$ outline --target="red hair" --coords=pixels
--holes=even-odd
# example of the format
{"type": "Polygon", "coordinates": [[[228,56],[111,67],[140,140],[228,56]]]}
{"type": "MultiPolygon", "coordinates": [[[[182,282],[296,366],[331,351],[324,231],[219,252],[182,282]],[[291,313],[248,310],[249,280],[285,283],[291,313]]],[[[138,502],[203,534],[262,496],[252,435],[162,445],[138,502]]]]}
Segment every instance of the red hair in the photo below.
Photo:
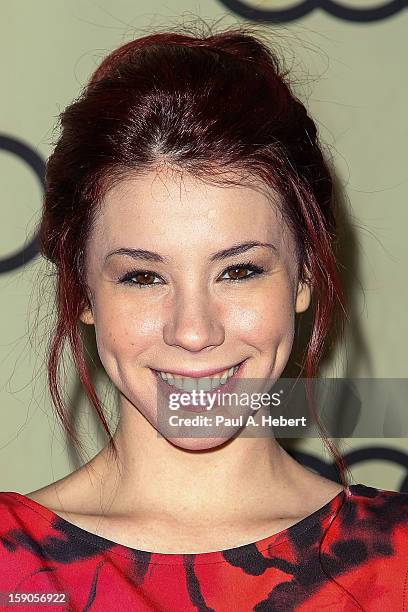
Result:
{"type": "MultiPolygon", "coordinates": [[[[238,28],[203,37],[173,33],[152,34],[127,43],[107,56],[93,74],[80,96],[60,114],[61,133],[46,168],[46,190],[40,229],[41,250],[44,256],[55,264],[57,273],[57,318],[49,349],[48,367],[51,396],[61,421],[75,444],[79,443],[71,426],[59,385],[59,366],[65,342],[69,343],[77,371],[88,397],[109,437],[109,444],[116,450],[87,366],[79,316],[88,303],[85,275],[85,247],[94,216],[108,187],[130,174],[145,172],[164,163],[207,181],[228,183],[231,172],[236,173],[236,183],[241,184],[246,178],[254,178],[279,195],[280,207],[297,245],[300,278],[313,285],[313,325],[302,368],[305,378],[314,378],[329,334],[334,324],[341,332],[344,321],[344,302],[334,250],[336,234],[332,179],[320,147],[315,124],[291,89],[286,73],[274,53],[258,37],[238,28]]],[[[330,441],[323,435],[325,442],[334,456],[343,477],[341,458],[330,441]]]]}

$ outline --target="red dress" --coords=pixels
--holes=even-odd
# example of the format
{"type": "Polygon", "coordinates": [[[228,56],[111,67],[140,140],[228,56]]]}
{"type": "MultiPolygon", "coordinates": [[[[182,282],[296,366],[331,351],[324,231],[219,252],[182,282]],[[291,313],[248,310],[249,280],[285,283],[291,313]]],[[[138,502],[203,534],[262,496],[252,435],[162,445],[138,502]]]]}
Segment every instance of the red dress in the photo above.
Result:
{"type": "Polygon", "coordinates": [[[362,485],[351,485],[348,492],[341,492],[326,505],[291,527],[260,541],[221,551],[195,554],[163,554],[136,550],[91,533],[63,519],[43,506],[16,492],[0,492],[0,590],[3,606],[6,598],[19,596],[24,605],[15,602],[5,610],[48,612],[56,610],[119,612],[123,611],[158,612],[283,612],[350,611],[389,612],[408,611],[408,494],[383,491],[362,485]],[[53,602],[45,607],[41,597],[53,602]]]}

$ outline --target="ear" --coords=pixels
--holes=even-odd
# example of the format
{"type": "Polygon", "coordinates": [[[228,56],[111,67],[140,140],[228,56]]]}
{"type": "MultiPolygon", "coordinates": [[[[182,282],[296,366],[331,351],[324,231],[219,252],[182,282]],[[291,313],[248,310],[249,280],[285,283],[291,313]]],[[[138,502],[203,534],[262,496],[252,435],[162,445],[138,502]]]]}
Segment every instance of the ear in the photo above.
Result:
{"type": "Polygon", "coordinates": [[[295,309],[295,313],[301,313],[307,310],[311,302],[311,296],[312,292],[310,280],[307,279],[299,281],[298,286],[296,298],[295,309]]]}
{"type": "Polygon", "coordinates": [[[94,320],[91,306],[89,304],[88,306],[84,308],[79,317],[80,320],[84,323],[88,325],[90,325],[94,324],[94,320]]]}

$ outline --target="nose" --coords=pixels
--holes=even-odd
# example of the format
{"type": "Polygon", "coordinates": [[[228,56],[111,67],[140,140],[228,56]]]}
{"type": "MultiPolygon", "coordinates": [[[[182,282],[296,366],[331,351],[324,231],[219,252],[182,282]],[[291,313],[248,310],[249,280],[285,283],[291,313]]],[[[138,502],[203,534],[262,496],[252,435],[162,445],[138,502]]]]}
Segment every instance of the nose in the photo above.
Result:
{"type": "Polygon", "coordinates": [[[166,344],[173,346],[177,346],[192,352],[197,352],[207,348],[221,345],[225,339],[225,333],[224,326],[221,320],[219,310],[213,300],[208,295],[201,292],[186,291],[183,295],[178,295],[174,302],[174,306],[170,310],[168,318],[163,330],[163,337],[166,344]]]}

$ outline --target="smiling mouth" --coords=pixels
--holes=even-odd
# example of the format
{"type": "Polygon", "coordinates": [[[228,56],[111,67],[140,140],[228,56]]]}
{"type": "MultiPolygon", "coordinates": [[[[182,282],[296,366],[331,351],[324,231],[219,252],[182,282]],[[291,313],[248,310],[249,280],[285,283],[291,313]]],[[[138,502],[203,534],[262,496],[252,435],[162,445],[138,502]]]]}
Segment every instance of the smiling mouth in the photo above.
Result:
{"type": "Polygon", "coordinates": [[[202,377],[191,377],[175,375],[164,371],[154,370],[157,376],[168,385],[181,391],[188,392],[204,390],[202,391],[212,391],[226,384],[238,371],[244,362],[240,362],[239,364],[216,374],[217,375],[202,377]]]}

